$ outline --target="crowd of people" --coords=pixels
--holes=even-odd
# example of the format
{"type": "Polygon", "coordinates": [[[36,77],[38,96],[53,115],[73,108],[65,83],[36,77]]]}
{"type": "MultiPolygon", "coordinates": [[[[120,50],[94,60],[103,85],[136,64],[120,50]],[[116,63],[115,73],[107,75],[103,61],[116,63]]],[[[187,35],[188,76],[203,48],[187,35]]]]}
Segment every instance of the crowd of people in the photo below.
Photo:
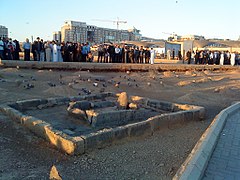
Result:
{"type": "Polygon", "coordinates": [[[239,64],[239,60],[240,56],[239,56],[238,52],[220,51],[215,51],[201,50],[203,51],[196,50],[196,51],[194,54],[194,58],[195,64],[209,64],[226,65],[233,65],[231,66],[237,65],[239,64]]]}
{"type": "Polygon", "coordinates": [[[109,45],[103,44],[98,46],[97,51],[98,57],[97,62],[102,63],[147,63],[154,64],[155,54],[155,52],[152,47],[150,50],[149,47],[143,48],[143,46],[139,47],[135,46],[121,45],[123,46],[118,45],[108,44],[109,45]]]}
{"type": "Polygon", "coordinates": [[[182,55],[180,49],[178,52],[177,56],[175,56],[175,50],[171,51],[169,48],[167,51],[167,59],[169,60],[173,59],[182,60],[184,64],[186,62],[189,64],[194,64],[213,65],[232,65],[232,66],[240,64],[240,56],[238,52],[222,51],[215,51],[203,50],[199,50],[193,51],[190,49],[186,52],[184,58],[182,55]]]}
{"type": "MultiPolygon", "coordinates": [[[[155,49],[147,47],[145,48],[142,46],[138,47],[133,45],[121,45],[109,43],[101,44],[97,46],[95,50],[91,50],[89,43],[81,43],[63,42],[61,43],[57,41],[44,41],[38,37],[33,43],[30,43],[28,38],[20,47],[19,41],[6,38],[0,38],[0,58],[8,60],[20,60],[19,54],[22,50],[24,53],[24,60],[28,61],[32,59],[35,61],[58,62],[93,62],[94,58],[94,53],[97,57],[97,63],[135,63],[154,64],[154,60],[156,56],[155,49]],[[30,57],[32,52],[32,58],[30,57]]],[[[189,64],[197,64],[236,65],[240,64],[240,56],[237,52],[221,51],[196,50],[195,52],[190,49],[182,56],[180,49],[175,56],[175,49],[171,53],[169,48],[166,53],[166,59],[175,59],[182,60],[184,64],[185,60],[189,64]]]]}
{"type": "Polygon", "coordinates": [[[44,41],[38,37],[36,41],[33,42],[32,47],[30,44],[28,39],[25,40],[27,41],[23,43],[24,55],[24,60],[29,60],[30,56],[30,49],[32,53],[34,61],[58,62],[83,62],[92,61],[90,46],[88,43],[76,43],[68,42],[64,43],[64,42],[61,43],[57,41],[44,41]]]}
{"type": "Polygon", "coordinates": [[[18,60],[20,59],[19,54],[20,51],[21,53],[21,49],[20,46],[19,41],[15,40],[10,39],[12,38],[7,39],[9,38],[1,38],[0,36],[0,58],[2,59],[11,60],[15,59],[13,60],[18,60]]]}

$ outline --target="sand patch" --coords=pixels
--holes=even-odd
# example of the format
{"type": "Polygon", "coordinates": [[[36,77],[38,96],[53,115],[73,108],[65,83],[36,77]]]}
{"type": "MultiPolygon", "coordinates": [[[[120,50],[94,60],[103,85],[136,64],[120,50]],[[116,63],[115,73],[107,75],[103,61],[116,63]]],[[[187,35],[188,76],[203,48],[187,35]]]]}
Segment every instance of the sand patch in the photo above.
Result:
{"type": "Polygon", "coordinates": [[[164,72],[163,73],[164,77],[174,77],[175,75],[175,73],[170,71],[166,71],[164,72]]]}

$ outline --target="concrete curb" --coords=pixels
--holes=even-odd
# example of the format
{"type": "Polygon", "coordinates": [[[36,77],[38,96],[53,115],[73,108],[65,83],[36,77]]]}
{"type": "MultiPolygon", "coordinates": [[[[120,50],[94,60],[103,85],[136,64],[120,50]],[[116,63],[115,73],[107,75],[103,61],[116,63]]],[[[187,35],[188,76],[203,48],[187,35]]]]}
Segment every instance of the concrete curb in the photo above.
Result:
{"type": "Polygon", "coordinates": [[[91,63],[69,62],[45,62],[27,61],[2,60],[2,64],[0,66],[7,68],[16,68],[41,69],[56,69],[60,70],[62,69],[67,70],[65,69],[72,70],[80,70],[101,71],[135,71],[142,71],[146,72],[151,70],[162,71],[178,71],[199,70],[199,71],[206,70],[225,70],[223,71],[229,70],[233,70],[240,69],[240,66],[234,66],[226,65],[222,66],[218,65],[198,65],[190,64],[192,65],[184,64],[156,64],[152,65],[148,64],[135,64],[113,63],[91,63]]]}
{"type": "Polygon", "coordinates": [[[214,150],[217,143],[217,141],[222,130],[228,118],[238,111],[240,111],[240,102],[238,102],[223,110],[215,117],[213,121],[203,134],[185,161],[181,166],[173,178],[173,180],[200,180],[203,176],[209,160],[214,150]]]}
{"type": "Polygon", "coordinates": [[[181,124],[189,121],[200,120],[204,117],[205,111],[203,107],[188,105],[182,105],[163,101],[159,101],[141,97],[131,97],[132,101],[139,102],[144,106],[148,106],[148,108],[161,109],[171,112],[151,117],[145,120],[120,126],[113,128],[99,130],[88,134],[77,136],[71,136],[61,131],[55,129],[48,123],[41,119],[30,116],[24,115],[21,111],[37,108],[40,109],[69,103],[70,101],[102,99],[104,97],[116,97],[116,95],[112,93],[103,93],[99,94],[86,96],[69,97],[65,97],[42,99],[37,99],[18,101],[12,104],[4,104],[0,106],[0,111],[4,113],[18,123],[20,123],[38,136],[49,142],[62,151],[72,155],[82,154],[96,148],[102,148],[106,146],[111,145],[114,141],[126,138],[147,135],[153,135],[158,130],[164,128],[171,128],[177,124],[181,124]]]}

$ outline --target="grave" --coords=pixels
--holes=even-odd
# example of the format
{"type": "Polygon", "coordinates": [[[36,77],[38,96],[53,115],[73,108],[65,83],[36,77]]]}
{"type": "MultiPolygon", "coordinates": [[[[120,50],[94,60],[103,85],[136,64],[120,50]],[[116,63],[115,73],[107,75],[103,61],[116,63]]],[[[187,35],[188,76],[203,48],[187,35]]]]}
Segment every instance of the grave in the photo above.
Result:
{"type": "Polygon", "coordinates": [[[34,133],[48,141],[62,151],[68,154],[81,154],[97,148],[101,148],[121,139],[145,135],[154,135],[154,132],[163,128],[171,128],[178,124],[182,124],[194,120],[200,120],[204,118],[205,111],[203,107],[189,105],[185,105],[155,100],[137,96],[129,96],[124,92],[119,94],[109,93],[104,93],[92,95],[69,97],[63,97],[43,99],[35,99],[20,101],[10,104],[4,104],[0,106],[0,110],[9,116],[14,120],[24,125],[34,133]]]}

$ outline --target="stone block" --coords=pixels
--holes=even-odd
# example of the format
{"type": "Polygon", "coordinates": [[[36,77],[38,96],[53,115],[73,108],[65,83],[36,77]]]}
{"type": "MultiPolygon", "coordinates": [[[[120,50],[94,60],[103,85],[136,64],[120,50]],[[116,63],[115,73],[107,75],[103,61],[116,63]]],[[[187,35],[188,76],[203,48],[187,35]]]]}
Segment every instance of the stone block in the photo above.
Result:
{"type": "Polygon", "coordinates": [[[165,114],[163,115],[161,115],[150,118],[147,120],[150,122],[151,126],[151,128],[153,132],[159,130],[159,129],[163,129],[168,128],[169,118],[169,116],[165,114]]]}
{"type": "Polygon", "coordinates": [[[93,149],[97,148],[101,148],[107,145],[111,144],[111,143],[114,139],[114,134],[112,130],[110,129],[104,129],[104,130],[96,132],[97,133],[92,133],[82,136],[80,136],[84,139],[85,145],[85,152],[86,152],[93,149]]]}
{"type": "Polygon", "coordinates": [[[30,99],[32,100],[17,101],[16,103],[18,106],[19,110],[23,111],[25,110],[32,109],[36,109],[37,107],[38,106],[47,102],[47,100],[43,99],[30,99]]]}
{"type": "Polygon", "coordinates": [[[79,155],[85,153],[85,143],[83,138],[79,136],[75,137],[73,137],[71,138],[73,142],[74,142],[76,146],[75,147],[74,154],[79,155]]]}
{"type": "Polygon", "coordinates": [[[70,98],[69,96],[69,101],[72,102],[85,100],[86,96],[71,96],[70,98]]]}
{"type": "Polygon", "coordinates": [[[113,128],[112,131],[113,132],[114,140],[118,140],[126,138],[129,136],[128,132],[128,128],[124,126],[120,126],[120,127],[113,128]]]}
{"type": "Polygon", "coordinates": [[[70,99],[69,97],[59,97],[61,98],[56,98],[57,104],[59,105],[63,105],[69,103],[70,99]]]}
{"type": "Polygon", "coordinates": [[[193,112],[190,110],[186,110],[188,111],[183,111],[183,115],[184,121],[185,122],[193,121],[194,119],[193,112]]]}
{"type": "Polygon", "coordinates": [[[168,114],[169,118],[168,128],[171,129],[173,129],[183,125],[184,123],[184,115],[182,111],[178,111],[180,112],[176,112],[168,114]]]}
{"type": "Polygon", "coordinates": [[[149,121],[142,121],[142,122],[130,124],[126,125],[127,129],[128,127],[128,132],[130,137],[145,135],[152,135],[151,125],[149,121]]]}
{"type": "Polygon", "coordinates": [[[102,101],[100,102],[95,102],[91,104],[93,104],[93,108],[95,109],[99,108],[103,108],[116,106],[116,103],[109,101],[102,101]]]}
{"type": "Polygon", "coordinates": [[[202,120],[205,118],[205,108],[201,107],[191,110],[193,113],[193,117],[195,121],[202,120]]]}
{"type": "Polygon", "coordinates": [[[46,127],[45,130],[45,136],[46,140],[47,140],[52,144],[62,151],[67,153],[68,154],[73,155],[75,151],[76,147],[76,144],[72,141],[68,139],[61,136],[62,134],[59,132],[55,130],[54,130],[50,127],[46,127]]]}

